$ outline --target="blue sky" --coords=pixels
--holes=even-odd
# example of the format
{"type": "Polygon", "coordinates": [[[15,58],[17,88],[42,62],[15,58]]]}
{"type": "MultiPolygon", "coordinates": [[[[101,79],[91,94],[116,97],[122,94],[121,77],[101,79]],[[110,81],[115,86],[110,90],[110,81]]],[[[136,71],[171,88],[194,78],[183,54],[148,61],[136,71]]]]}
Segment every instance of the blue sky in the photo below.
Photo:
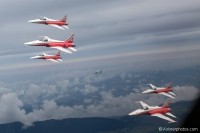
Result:
{"type": "Polygon", "coordinates": [[[72,62],[83,62],[88,61],[90,65],[94,60],[98,60],[99,64],[104,64],[105,67],[111,59],[115,63],[123,64],[126,59],[126,63],[140,61],[152,63],[149,59],[156,60],[168,59],[172,61],[173,66],[178,66],[182,59],[190,57],[190,59],[185,59],[183,63],[192,65],[199,63],[198,59],[199,42],[199,5],[197,0],[191,1],[173,1],[165,3],[157,0],[147,1],[111,1],[107,2],[75,1],[30,1],[30,2],[19,0],[14,3],[11,1],[1,2],[1,10],[2,26],[0,35],[2,45],[0,53],[0,59],[2,63],[0,71],[21,70],[26,71],[43,66],[51,66],[55,64],[40,61],[30,60],[29,57],[45,51],[52,53],[57,51],[47,48],[30,47],[23,45],[26,42],[33,40],[38,39],[38,36],[47,35],[52,38],[64,40],[74,33],[75,33],[75,42],[79,51],[78,53],[71,55],[63,54],[64,63],[59,66],[71,67],[75,65],[67,65],[72,62]],[[28,20],[44,16],[60,19],[67,13],[70,30],[62,31],[52,27],[27,23],[28,20]],[[8,5],[16,5],[11,8],[7,8],[8,5]],[[108,58],[109,61],[103,61],[108,58]]]}
{"type": "MultiPolygon", "coordinates": [[[[12,109],[8,105],[7,110],[0,111],[0,123],[7,123],[16,121],[20,121],[28,125],[35,121],[40,121],[53,118],[57,119],[68,118],[68,115],[79,107],[81,111],[83,105],[73,105],[73,107],[65,105],[61,106],[57,105],[56,100],[60,97],[72,99],[67,93],[66,89],[75,89],[85,101],[92,104],[87,106],[86,110],[94,110],[91,116],[101,116],[100,112],[94,112],[99,109],[104,108],[110,97],[114,101],[123,103],[125,100],[133,101],[132,94],[128,94],[123,98],[113,96],[111,89],[100,91],[106,86],[98,86],[93,83],[100,83],[116,76],[125,74],[128,72],[144,72],[154,70],[166,70],[186,68],[192,66],[199,65],[200,49],[199,39],[200,33],[200,2],[197,0],[170,0],[166,2],[158,0],[132,0],[118,1],[114,0],[106,1],[94,1],[88,0],[84,1],[76,0],[47,0],[42,1],[36,0],[33,1],[19,0],[14,1],[8,0],[0,2],[1,31],[0,32],[1,43],[0,58],[1,63],[0,68],[0,95],[1,101],[0,105],[10,104],[4,101],[15,101],[12,109]],[[75,35],[75,42],[78,52],[71,54],[62,53],[64,62],[60,64],[39,60],[31,60],[30,57],[38,54],[44,52],[52,54],[57,51],[47,48],[25,46],[24,43],[30,41],[38,39],[38,36],[42,36],[46,35],[54,39],[64,40],[74,33],[75,35]],[[56,19],[60,19],[67,14],[70,29],[63,31],[50,26],[32,24],[26,21],[43,16],[56,19]],[[104,99],[98,102],[103,104],[93,106],[94,102],[87,98],[88,94],[91,94],[96,93],[104,99]],[[64,112],[59,116],[45,117],[46,112],[45,107],[54,112],[64,112]],[[26,104],[33,105],[33,112],[29,114],[21,110],[26,104]],[[99,78],[94,77],[93,72],[100,69],[104,70],[104,76],[99,78]],[[13,119],[8,117],[9,110],[15,110],[13,119]],[[40,118],[35,118],[35,114],[39,114],[40,118]]],[[[75,114],[70,114],[74,117],[89,116],[91,115],[76,111],[75,114]]],[[[125,115],[129,110],[124,111],[115,113],[115,115],[125,115]]],[[[193,86],[189,86],[194,93],[198,90],[193,86]]],[[[114,110],[110,109],[103,116],[114,110]]],[[[115,104],[111,105],[116,110],[115,104]]],[[[120,106],[122,110],[125,106],[120,106]]],[[[145,89],[141,88],[138,91],[145,89]]],[[[180,87],[185,88],[185,86],[180,87]]]]}

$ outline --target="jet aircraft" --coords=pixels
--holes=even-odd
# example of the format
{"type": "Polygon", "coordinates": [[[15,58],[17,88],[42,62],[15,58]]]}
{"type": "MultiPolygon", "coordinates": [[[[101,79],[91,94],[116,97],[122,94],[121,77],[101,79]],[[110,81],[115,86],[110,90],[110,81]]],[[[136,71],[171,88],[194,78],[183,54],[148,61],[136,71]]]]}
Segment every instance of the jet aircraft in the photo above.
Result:
{"type": "Polygon", "coordinates": [[[53,62],[60,63],[62,60],[62,58],[60,54],[60,51],[59,51],[54,55],[49,55],[45,53],[39,54],[41,55],[31,57],[31,59],[39,59],[48,60],[53,62]]]}
{"type": "Polygon", "coordinates": [[[62,30],[66,30],[64,29],[68,28],[67,17],[67,15],[65,16],[60,20],[56,20],[45,17],[43,17],[39,19],[29,20],[28,22],[32,23],[41,24],[49,25],[60,29],[62,30]]]}
{"type": "Polygon", "coordinates": [[[69,49],[73,51],[78,51],[74,48],[76,45],[75,46],[73,41],[74,37],[74,34],[66,40],[64,41],[55,40],[50,38],[46,36],[42,36],[42,38],[38,40],[33,41],[25,43],[24,43],[25,45],[34,46],[44,46],[52,48],[68,53],[73,53],[67,49],[69,49]]]}
{"type": "Polygon", "coordinates": [[[146,114],[151,116],[155,116],[168,121],[170,123],[176,122],[176,121],[164,115],[172,116],[170,117],[176,118],[176,116],[174,116],[171,112],[170,114],[171,108],[170,110],[169,103],[171,101],[167,100],[162,106],[150,106],[143,102],[144,101],[140,101],[138,102],[142,105],[143,109],[138,109],[128,114],[129,115],[142,115],[146,114]]]}
{"type": "Polygon", "coordinates": [[[98,75],[102,74],[102,70],[99,70],[93,73],[96,75],[98,75]]]}
{"type": "Polygon", "coordinates": [[[142,92],[143,93],[147,94],[152,93],[161,94],[171,98],[175,99],[175,95],[176,96],[172,91],[173,91],[171,85],[169,85],[165,87],[157,87],[152,84],[150,84],[148,85],[152,88],[150,89],[148,89],[142,92]]]}

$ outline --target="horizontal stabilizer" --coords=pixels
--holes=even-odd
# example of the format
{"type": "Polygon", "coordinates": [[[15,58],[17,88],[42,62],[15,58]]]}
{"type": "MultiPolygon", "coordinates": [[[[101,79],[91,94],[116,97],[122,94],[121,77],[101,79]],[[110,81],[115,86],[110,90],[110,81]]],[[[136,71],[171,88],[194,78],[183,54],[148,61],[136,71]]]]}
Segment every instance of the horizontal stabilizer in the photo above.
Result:
{"type": "Polygon", "coordinates": [[[172,92],[167,92],[170,94],[174,96],[177,96],[172,92]]]}
{"type": "Polygon", "coordinates": [[[60,62],[54,59],[45,59],[56,63],[60,63],[60,62]]]}
{"type": "Polygon", "coordinates": [[[165,114],[167,114],[167,115],[175,118],[177,117],[173,115],[173,114],[169,112],[165,114]]]}
{"type": "Polygon", "coordinates": [[[60,26],[53,24],[48,24],[51,26],[58,28],[62,30],[65,30],[65,28],[64,28],[61,26],[60,26]]]}

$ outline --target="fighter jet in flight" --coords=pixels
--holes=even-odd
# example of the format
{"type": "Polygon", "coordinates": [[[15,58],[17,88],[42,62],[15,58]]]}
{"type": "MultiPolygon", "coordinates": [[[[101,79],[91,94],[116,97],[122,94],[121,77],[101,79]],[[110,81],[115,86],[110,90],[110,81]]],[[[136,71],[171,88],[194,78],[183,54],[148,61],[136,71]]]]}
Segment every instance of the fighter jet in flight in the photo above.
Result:
{"type": "Polygon", "coordinates": [[[64,30],[69,27],[66,25],[68,25],[67,20],[67,15],[65,16],[60,20],[56,20],[45,17],[43,17],[39,19],[29,20],[28,22],[32,23],[41,24],[49,25],[60,29],[64,30]]]}
{"type": "Polygon", "coordinates": [[[94,73],[96,75],[101,75],[102,74],[102,70],[99,70],[94,73]]]}
{"type": "Polygon", "coordinates": [[[44,46],[52,48],[68,53],[73,53],[70,51],[66,49],[69,49],[73,51],[78,51],[74,48],[76,45],[75,46],[73,42],[74,36],[74,34],[66,40],[64,41],[55,40],[50,38],[46,36],[43,36],[41,39],[25,43],[24,43],[25,45],[36,46],[44,46]]]}
{"type": "Polygon", "coordinates": [[[31,59],[39,59],[48,60],[53,62],[60,63],[62,60],[62,58],[60,54],[60,51],[59,51],[54,55],[49,55],[45,53],[42,54],[37,56],[31,57],[31,59]]]}
{"type": "Polygon", "coordinates": [[[147,94],[151,93],[155,93],[164,95],[171,98],[175,99],[175,95],[176,96],[172,91],[173,91],[170,83],[168,86],[164,87],[157,87],[152,84],[150,84],[148,85],[152,88],[150,89],[148,89],[142,92],[143,93],[147,94]]]}
{"type": "Polygon", "coordinates": [[[170,114],[171,108],[170,110],[169,103],[170,101],[169,100],[167,101],[161,106],[150,106],[143,102],[144,101],[140,101],[138,102],[142,105],[143,109],[138,109],[128,114],[129,115],[142,115],[147,114],[145,115],[155,116],[168,121],[170,123],[177,122],[172,119],[164,115],[172,116],[170,117],[176,118],[176,116],[174,116],[171,112],[170,114]]]}

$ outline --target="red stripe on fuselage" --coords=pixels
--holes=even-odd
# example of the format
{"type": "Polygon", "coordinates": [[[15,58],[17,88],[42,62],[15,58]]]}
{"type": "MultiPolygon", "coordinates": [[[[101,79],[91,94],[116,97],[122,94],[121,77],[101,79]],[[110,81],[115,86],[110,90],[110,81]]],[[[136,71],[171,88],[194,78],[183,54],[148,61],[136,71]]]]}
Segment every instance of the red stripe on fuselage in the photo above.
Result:
{"type": "Polygon", "coordinates": [[[170,88],[164,88],[162,89],[158,89],[152,92],[152,93],[156,93],[167,92],[165,93],[170,92],[173,90],[170,88]]]}
{"type": "Polygon", "coordinates": [[[36,45],[32,45],[35,46],[40,46],[53,47],[57,47],[57,46],[65,48],[74,47],[73,43],[67,42],[49,42],[47,43],[39,43],[36,45]]]}
{"type": "Polygon", "coordinates": [[[169,108],[155,108],[157,109],[152,109],[141,112],[136,115],[149,115],[156,114],[157,113],[164,114],[171,111],[171,109],[169,108]]]}
{"type": "Polygon", "coordinates": [[[38,23],[48,25],[49,24],[53,24],[61,26],[64,25],[69,25],[65,22],[59,21],[39,21],[41,22],[36,22],[38,23]]]}
{"type": "Polygon", "coordinates": [[[161,113],[159,114],[164,114],[168,112],[170,112],[171,109],[169,108],[156,108],[158,109],[153,109],[149,111],[148,110],[148,114],[153,115],[151,114],[161,113]]]}
{"type": "Polygon", "coordinates": [[[51,42],[53,43],[48,43],[48,46],[46,47],[56,47],[57,46],[65,48],[72,47],[74,45],[72,43],[62,42],[51,42]]]}
{"type": "Polygon", "coordinates": [[[58,59],[61,59],[61,57],[56,55],[51,55],[47,56],[44,56],[37,59],[56,59],[54,60],[58,59]]]}

